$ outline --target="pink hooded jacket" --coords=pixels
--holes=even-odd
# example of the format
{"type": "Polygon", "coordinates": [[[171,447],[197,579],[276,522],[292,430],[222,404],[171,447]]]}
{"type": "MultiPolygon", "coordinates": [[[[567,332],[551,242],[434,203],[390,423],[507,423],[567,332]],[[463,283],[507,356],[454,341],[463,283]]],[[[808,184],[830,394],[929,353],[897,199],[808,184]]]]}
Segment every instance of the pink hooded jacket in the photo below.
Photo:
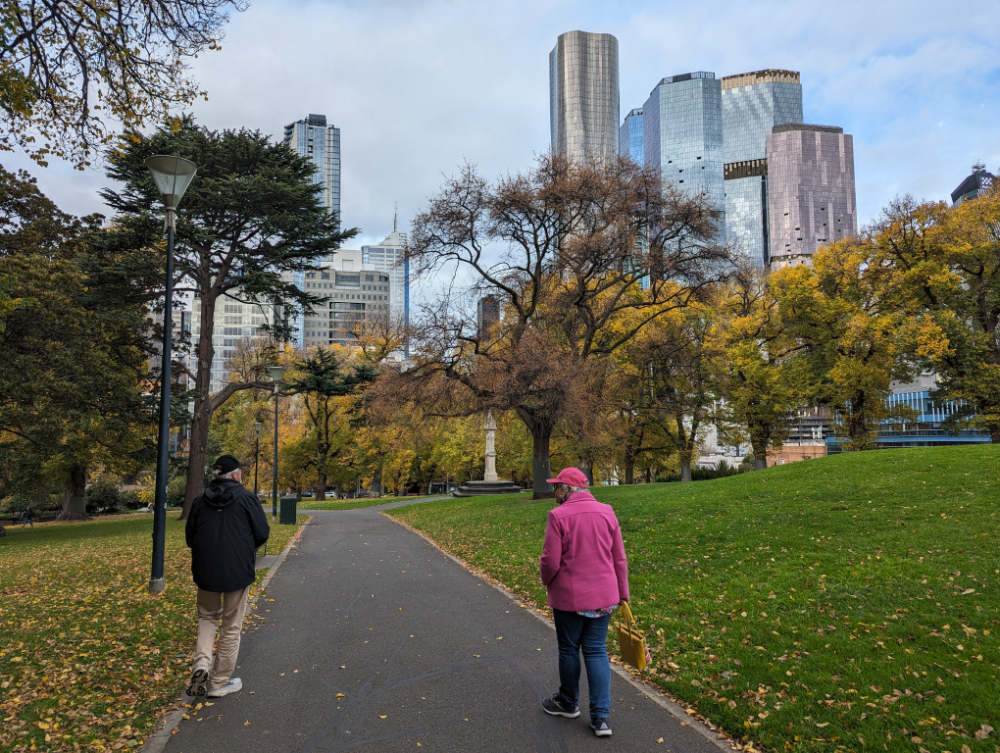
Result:
{"type": "Polygon", "coordinates": [[[549,606],[562,611],[585,611],[602,609],[629,598],[627,563],[619,524],[611,506],[598,502],[589,491],[578,491],[570,494],[562,504],[549,512],[543,551],[540,562],[541,580],[547,588],[549,606]]]}

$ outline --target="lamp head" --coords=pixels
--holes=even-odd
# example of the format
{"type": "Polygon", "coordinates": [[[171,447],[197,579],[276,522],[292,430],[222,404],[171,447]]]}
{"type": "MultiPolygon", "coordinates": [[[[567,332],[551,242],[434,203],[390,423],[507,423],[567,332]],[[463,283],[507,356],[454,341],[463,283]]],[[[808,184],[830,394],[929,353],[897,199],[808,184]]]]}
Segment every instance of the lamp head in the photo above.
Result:
{"type": "Polygon", "coordinates": [[[277,365],[267,366],[270,377],[272,381],[276,382],[280,382],[286,370],[284,366],[277,365]]]}
{"type": "Polygon", "coordinates": [[[254,422],[253,425],[256,433],[259,435],[263,427],[263,423],[261,422],[254,422]]]}
{"type": "Polygon", "coordinates": [[[193,179],[197,169],[194,163],[186,159],[171,155],[156,155],[146,159],[144,163],[151,173],[162,198],[168,213],[173,212],[176,208],[193,179]]]}

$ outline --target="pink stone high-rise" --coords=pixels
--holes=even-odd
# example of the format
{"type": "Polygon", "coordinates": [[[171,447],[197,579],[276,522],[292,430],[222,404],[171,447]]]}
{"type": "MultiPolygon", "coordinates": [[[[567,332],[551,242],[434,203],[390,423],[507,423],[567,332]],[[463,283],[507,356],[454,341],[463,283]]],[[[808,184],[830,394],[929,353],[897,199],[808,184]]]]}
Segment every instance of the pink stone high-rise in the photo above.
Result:
{"type": "Polygon", "coordinates": [[[811,257],[819,248],[857,233],[857,226],[853,139],[838,127],[795,124],[776,125],[767,137],[768,202],[771,271],[795,264],[811,263],[811,257]]]}

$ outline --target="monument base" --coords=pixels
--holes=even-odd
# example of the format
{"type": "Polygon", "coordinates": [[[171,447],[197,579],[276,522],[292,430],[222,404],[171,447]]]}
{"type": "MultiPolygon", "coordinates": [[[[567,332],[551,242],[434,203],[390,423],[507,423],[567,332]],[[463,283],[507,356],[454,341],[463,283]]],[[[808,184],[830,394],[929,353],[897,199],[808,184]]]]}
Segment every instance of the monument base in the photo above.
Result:
{"type": "Polygon", "coordinates": [[[469,497],[487,495],[518,494],[523,490],[511,481],[499,480],[494,481],[476,480],[474,481],[468,481],[451,494],[455,497],[469,497]]]}

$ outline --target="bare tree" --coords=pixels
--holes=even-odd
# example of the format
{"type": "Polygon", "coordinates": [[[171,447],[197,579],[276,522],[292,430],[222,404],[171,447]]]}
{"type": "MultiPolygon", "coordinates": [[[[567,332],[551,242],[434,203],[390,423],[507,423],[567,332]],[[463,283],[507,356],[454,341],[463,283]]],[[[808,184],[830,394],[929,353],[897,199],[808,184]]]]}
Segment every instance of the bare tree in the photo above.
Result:
{"type": "Polygon", "coordinates": [[[640,167],[626,157],[577,165],[558,155],[544,155],[528,172],[505,176],[491,185],[469,165],[447,183],[415,221],[407,256],[421,275],[459,268],[476,278],[465,300],[489,294],[502,301],[502,315],[488,326],[456,308],[454,297],[444,298],[413,345],[415,367],[406,373],[407,379],[422,386],[413,396],[437,410],[459,413],[489,408],[512,409],[522,418],[533,437],[533,481],[535,497],[549,495],[549,442],[557,422],[571,410],[586,409],[589,380],[595,373],[591,361],[613,354],[650,323],[695,299],[703,288],[725,276],[729,250],[718,242],[719,219],[704,196],[689,196],[662,182],[656,171],[640,167]]]}

